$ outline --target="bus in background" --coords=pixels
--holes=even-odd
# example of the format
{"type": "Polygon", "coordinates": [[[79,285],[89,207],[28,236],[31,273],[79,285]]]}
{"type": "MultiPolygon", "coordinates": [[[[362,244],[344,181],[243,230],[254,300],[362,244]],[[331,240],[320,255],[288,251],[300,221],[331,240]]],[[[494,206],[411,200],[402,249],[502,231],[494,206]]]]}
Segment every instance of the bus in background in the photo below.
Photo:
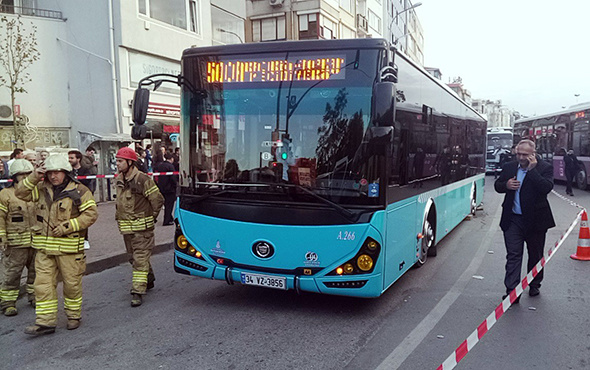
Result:
{"type": "MultiPolygon", "coordinates": [[[[486,121],[445,86],[381,39],[350,39],[241,44],[188,49],[182,55],[182,74],[176,81],[182,86],[180,139],[181,143],[180,188],[175,215],[177,226],[175,237],[174,268],[178,273],[260,287],[362,297],[378,297],[412,266],[425,264],[428,255],[436,255],[436,244],[481,203],[484,189],[486,121]]],[[[134,138],[146,134],[141,125],[151,85],[160,86],[156,75],[144,78],[134,96],[134,138]]]]}
{"type": "Polygon", "coordinates": [[[487,140],[486,163],[486,173],[492,173],[501,171],[502,160],[503,156],[510,154],[513,143],[513,130],[511,127],[505,128],[496,128],[487,128],[487,140]]]}
{"type": "Polygon", "coordinates": [[[573,149],[576,156],[581,163],[575,182],[580,190],[585,190],[589,184],[588,172],[590,168],[590,102],[573,105],[568,109],[544,115],[517,120],[514,127],[515,143],[522,139],[528,138],[536,142],[537,152],[544,159],[552,163],[554,168],[554,179],[566,181],[563,157],[569,149],[573,149]]]}

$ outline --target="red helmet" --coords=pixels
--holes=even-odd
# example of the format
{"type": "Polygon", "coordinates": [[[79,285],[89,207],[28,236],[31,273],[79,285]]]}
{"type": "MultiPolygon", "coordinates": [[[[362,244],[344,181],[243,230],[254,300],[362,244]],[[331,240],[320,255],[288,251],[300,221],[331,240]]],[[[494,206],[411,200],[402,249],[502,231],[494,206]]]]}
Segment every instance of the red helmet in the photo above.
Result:
{"type": "Polygon", "coordinates": [[[135,161],[138,159],[137,155],[135,151],[129,147],[124,147],[120,149],[119,149],[116,155],[116,158],[125,159],[135,161]]]}

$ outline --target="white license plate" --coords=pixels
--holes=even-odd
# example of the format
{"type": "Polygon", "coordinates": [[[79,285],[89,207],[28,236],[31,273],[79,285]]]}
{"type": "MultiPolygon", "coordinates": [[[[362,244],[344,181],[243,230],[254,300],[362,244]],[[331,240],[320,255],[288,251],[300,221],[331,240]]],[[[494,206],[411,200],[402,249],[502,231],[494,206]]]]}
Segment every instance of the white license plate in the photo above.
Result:
{"type": "Polygon", "coordinates": [[[242,284],[248,285],[259,286],[270,288],[286,290],[286,278],[284,277],[266,275],[247,273],[241,272],[241,280],[242,284]]]}

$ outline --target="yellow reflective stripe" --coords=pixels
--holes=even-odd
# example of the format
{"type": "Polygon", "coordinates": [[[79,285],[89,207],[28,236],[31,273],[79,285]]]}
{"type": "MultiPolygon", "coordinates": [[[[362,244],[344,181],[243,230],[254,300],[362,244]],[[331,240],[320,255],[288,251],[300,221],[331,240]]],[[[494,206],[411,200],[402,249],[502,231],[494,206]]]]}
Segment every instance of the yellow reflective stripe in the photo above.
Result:
{"type": "Polygon", "coordinates": [[[148,272],[138,271],[133,271],[133,272],[132,282],[141,283],[147,283],[148,277],[148,272]]]}
{"type": "Polygon", "coordinates": [[[79,211],[82,212],[89,208],[93,206],[96,206],[96,203],[94,199],[90,199],[83,203],[78,207],[79,211]]]}
{"type": "Polygon", "coordinates": [[[20,290],[16,289],[14,290],[1,290],[0,293],[0,299],[3,301],[15,301],[18,299],[19,291],[20,290]]]}
{"type": "Polygon", "coordinates": [[[6,230],[0,229],[0,236],[5,236],[7,235],[6,230]]]}
{"type": "Polygon", "coordinates": [[[32,199],[33,201],[37,201],[39,198],[39,191],[37,187],[35,187],[32,192],[32,199]]]}
{"type": "Polygon", "coordinates": [[[59,251],[72,253],[73,252],[77,252],[83,250],[84,241],[84,237],[74,238],[69,238],[57,237],[38,235],[33,235],[33,248],[39,249],[43,249],[51,251],[59,251]]]}
{"type": "Polygon", "coordinates": [[[158,189],[157,185],[155,185],[153,186],[147,190],[146,190],[144,194],[145,194],[146,197],[155,192],[159,190],[158,189]]]}
{"type": "Polygon", "coordinates": [[[6,234],[8,242],[17,243],[30,243],[31,241],[31,233],[29,232],[24,232],[21,234],[16,234],[12,233],[7,235],[6,234]]]}
{"type": "Polygon", "coordinates": [[[79,310],[81,309],[82,301],[82,297],[80,296],[79,298],[71,299],[65,298],[64,296],[64,307],[65,309],[74,310],[79,310]]]}
{"type": "Polygon", "coordinates": [[[26,178],[23,180],[23,184],[27,189],[32,191],[35,187],[35,183],[34,185],[28,178],[26,178]]]}
{"type": "Polygon", "coordinates": [[[153,216],[147,216],[147,217],[135,219],[136,220],[118,220],[119,229],[123,232],[126,231],[142,231],[154,227],[154,221],[153,216]]]}
{"type": "Polygon", "coordinates": [[[56,313],[58,310],[58,303],[57,298],[56,300],[42,301],[37,301],[36,303],[36,307],[35,311],[37,315],[44,314],[49,314],[56,313]]]}
{"type": "Polygon", "coordinates": [[[2,204],[0,204],[0,211],[4,211],[4,212],[8,213],[8,208],[2,204]]]}
{"type": "Polygon", "coordinates": [[[70,219],[70,223],[74,232],[79,231],[80,228],[79,223],[77,219],[70,219]]]}
{"type": "Polygon", "coordinates": [[[26,288],[26,292],[29,294],[33,294],[34,292],[34,285],[32,284],[27,284],[26,288]]]}

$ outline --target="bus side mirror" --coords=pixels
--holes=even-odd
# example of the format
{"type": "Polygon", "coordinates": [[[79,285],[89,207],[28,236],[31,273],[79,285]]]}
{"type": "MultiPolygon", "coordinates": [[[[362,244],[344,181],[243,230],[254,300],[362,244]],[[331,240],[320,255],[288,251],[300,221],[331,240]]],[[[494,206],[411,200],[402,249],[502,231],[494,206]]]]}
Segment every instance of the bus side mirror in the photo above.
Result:
{"type": "Polygon", "coordinates": [[[132,119],[135,125],[142,125],[145,123],[146,119],[149,102],[149,90],[140,87],[135,90],[132,105],[132,109],[133,115],[132,119]]]}
{"type": "Polygon", "coordinates": [[[375,126],[392,126],[395,119],[394,104],[396,93],[395,83],[391,82],[380,82],[375,84],[373,92],[373,100],[372,115],[375,126]]]}
{"type": "Polygon", "coordinates": [[[136,124],[132,127],[131,136],[134,140],[142,140],[146,138],[147,134],[147,127],[144,125],[140,125],[136,124]]]}

